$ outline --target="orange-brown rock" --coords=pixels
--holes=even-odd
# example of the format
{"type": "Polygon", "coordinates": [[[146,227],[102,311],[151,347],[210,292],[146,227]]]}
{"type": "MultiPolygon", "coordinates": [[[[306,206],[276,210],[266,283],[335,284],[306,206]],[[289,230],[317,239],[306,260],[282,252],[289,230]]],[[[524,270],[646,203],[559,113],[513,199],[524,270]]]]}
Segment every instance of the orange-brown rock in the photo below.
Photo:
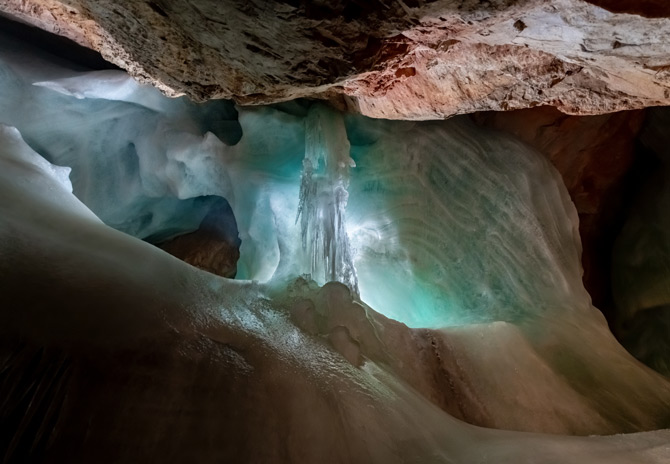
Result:
{"type": "Polygon", "coordinates": [[[232,278],[236,276],[240,241],[237,234],[237,229],[231,222],[234,217],[228,205],[213,209],[203,220],[198,230],[175,238],[159,245],[163,250],[180,259],[194,266],[209,272],[225,277],[232,278]]]}
{"type": "Polygon", "coordinates": [[[461,0],[362,2],[355,0],[320,2],[295,0],[267,1],[159,0],[140,2],[128,0],[0,0],[0,11],[9,16],[65,36],[94,49],[141,80],[152,83],[170,95],[187,94],[196,100],[231,97],[244,104],[270,103],[300,97],[325,98],[351,110],[377,118],[428,119],[486,110],[505,110],[548,105],[570,114],[598,114],[670,103],[670,19],[662,1],[566,0],[487,1],[461,0]]]}

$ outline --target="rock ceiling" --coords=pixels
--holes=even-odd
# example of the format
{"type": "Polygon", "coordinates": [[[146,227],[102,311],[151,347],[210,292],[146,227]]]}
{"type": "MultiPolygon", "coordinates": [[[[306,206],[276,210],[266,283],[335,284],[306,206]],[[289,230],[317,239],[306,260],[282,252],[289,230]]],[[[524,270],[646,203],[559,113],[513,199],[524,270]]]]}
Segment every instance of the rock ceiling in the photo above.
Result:
{"type": "Polygon", "coordinates": [[[275,1],[257,0],[156,0],[148,2],[121,0],[0,0],[0,10],[6,15],[69,38],[98,52],[142,81],[149,81],[170,95],[186,94],[197,100],[230,97],[243,104],[269,103],[301,97],[324,98],[340,106],[375,118],[428,119],[485,110],[504,110],[549,105],[569,114],[598,114],[670,103],[670,8],[663,1],[559,0],[544,1],[404,0],[275,1]]]}

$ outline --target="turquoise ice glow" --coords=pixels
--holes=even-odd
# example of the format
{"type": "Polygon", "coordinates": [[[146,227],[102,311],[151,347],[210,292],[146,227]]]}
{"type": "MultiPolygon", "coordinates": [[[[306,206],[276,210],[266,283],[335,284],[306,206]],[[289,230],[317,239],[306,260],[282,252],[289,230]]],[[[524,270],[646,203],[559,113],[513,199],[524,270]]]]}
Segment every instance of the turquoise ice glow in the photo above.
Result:
{"type": "Polygon", "coordinates": [[[589,297],[583,289],[579,259],[580,247],[576,212],[558,174],[543,157],[507,136],[475,127],[465,117],[434,123],[371,122],[362,118],[353,118],[349,126],[369,127],[367,145],[354,145],[353,154],[357,167],[352,174],[348,215],[362,299],[389,316],[415,327],[431,327],[497,320],[512,321],[524,316],[561,309],[567,311],[589,306],[589,297]]]}
{"type": "Polygon", "coordinates": [[[74,192],[106,223],[141,238],[172,235],[194,229],[218,196],[227,199],[233,209],[242,241],[238,277],[279,285],[307,273],[319,284],[339,279],[355,291],[358,284],[361,299],[383,314],[414,327],[434,327],[499,320],[511,321],[527,315],[589,307],[589,299],[581,283],[576,212],[556,171],[540,156],[509,137],[474,127],[466,117],[431,123],[405,123],[348,117],[321,104],[293,103],[271,107],[235,108],[227,101],[198,106],[183,99],[169,100],[152,88],[138,85],[122,72],[108,71],[101,73],[48,72],[49,66],[23,67],[18,58],[9,56],[1,62],[0,121],[18,127],[28,142],[53,163],[71,167],[74,192]]]}

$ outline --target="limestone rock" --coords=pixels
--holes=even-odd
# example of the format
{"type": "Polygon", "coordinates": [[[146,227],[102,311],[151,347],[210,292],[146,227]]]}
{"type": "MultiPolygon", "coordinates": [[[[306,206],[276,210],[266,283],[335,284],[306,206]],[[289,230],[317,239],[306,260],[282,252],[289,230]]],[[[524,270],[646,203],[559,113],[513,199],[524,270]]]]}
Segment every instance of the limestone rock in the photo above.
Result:
{"type": "Polygon", "coordinates": [[[95,50],[142,81],[151,82],[169,95],[187,94],[196,100],[231,97],[244,104],[270,103],[300,97],[323,98],[368,116],[388,118],[427,119],[485,110],[504,110],[549,105],[569,114],[596,114],[670,103],[670,10],[659,1],[634,2],[602,0],[590,3],[580,0],[523,1],[417,0],[366,2],[343,0],[332,2],[288,0],[274,2],[237,0],[155,0],[147,3],[124,0],[0,0],[0,11],[9,16],[65,36],[95,50]]]}

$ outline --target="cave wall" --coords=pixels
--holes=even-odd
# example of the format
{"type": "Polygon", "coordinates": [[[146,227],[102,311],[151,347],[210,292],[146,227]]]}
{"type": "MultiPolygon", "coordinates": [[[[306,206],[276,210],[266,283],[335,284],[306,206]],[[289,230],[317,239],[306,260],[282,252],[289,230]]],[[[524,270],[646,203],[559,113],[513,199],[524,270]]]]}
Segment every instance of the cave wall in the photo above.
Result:
{"type": "MultiPolygon", "coordinates": [[[[473,119],[481,125],[502,130],[513,134],[549,158],[561,174],[580,216],[580,232],[583,249],[584,284],[593,298],[594,305],[602,311],[610,322],[615,318],[615,310],[611,295],[610,269],[611,253],[614,239],[623,222],[623,204],[627,196],[626,178],[634,160],[635,139],[644,120],[644,111],[638,110],[591,116],[569,116],[550,106],[503,112],[481,112],[473,114],[473,119]]],[[[200,231],[162,244],[163,249],[197,266],[224,276],[234,276],[238,252],[235,234],[215,229],[204,223],[200,231]]],[[[2,19],[3,30],[28,43],[32,43],[45,50],[65,56],[86,68],[104,69],[114,66],[102,60],[92,50],[74,46],[65,39],[56,41],[52,34],[2,19]]],[[[46,14],[47,10],[33,9],[31,14],[42,13],[46,14]]],[[[646,16],[660,16],[659,12],[654,10],[646,16]]],[[[647,7],[645,2],[637,4],[638,9],[647,7]]],[[[609,9],[620,12],[612,4],[609,9]]]]}

